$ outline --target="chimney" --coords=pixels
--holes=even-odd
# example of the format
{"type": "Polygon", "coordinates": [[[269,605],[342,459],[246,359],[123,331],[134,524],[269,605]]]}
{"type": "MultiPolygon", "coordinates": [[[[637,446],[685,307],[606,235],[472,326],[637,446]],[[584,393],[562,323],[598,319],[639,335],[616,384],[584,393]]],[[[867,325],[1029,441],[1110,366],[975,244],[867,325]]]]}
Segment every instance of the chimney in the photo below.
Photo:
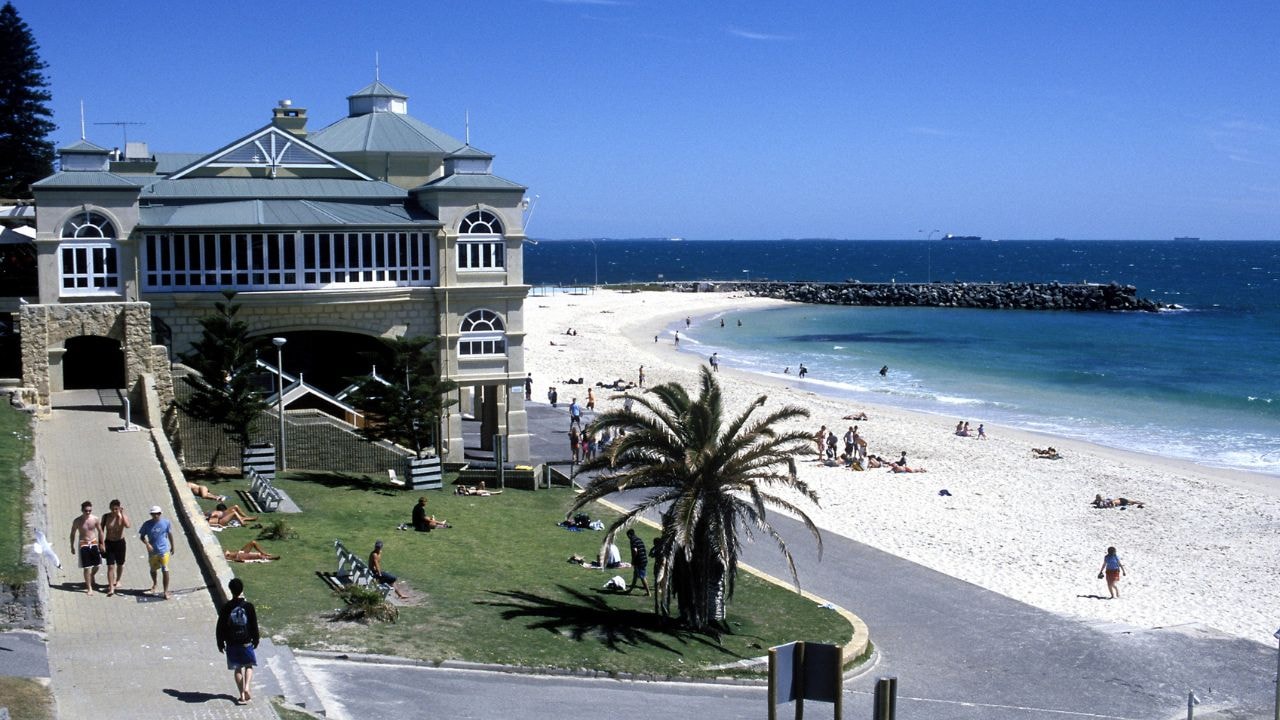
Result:
{"type": "Polygon", "coordinates": [[[305,108],[294,108],[290,99],[282,99],[273,110],[272,125],[299,137],[305,137],[306,113],[305,108]]]}

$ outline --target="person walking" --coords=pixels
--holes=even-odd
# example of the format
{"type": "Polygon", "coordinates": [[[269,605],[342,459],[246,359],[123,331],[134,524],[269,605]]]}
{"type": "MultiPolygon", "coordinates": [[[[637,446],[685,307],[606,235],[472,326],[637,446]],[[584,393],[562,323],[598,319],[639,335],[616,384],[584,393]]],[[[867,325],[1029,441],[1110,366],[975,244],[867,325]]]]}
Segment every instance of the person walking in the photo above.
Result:
{"type": "Polygon", "coordinates": [[[556,408],[557,406],[558,395],[555,387],[553,386],[549,388],[547,397],[552,408],[556,408]]]}
{"type": "Polygon", "coordinates": [[[587,388],[587,400],[586,409],[589,411],[595,411],[595,398],[594,393],[592,388],[587,388]]]}
{"type": "MultiPolygon", "coordinates": [[[[644,367],[642,364],[639,368],[638,376],[639,374],[638,382],[638,386],[643,388],[645,385],[645,374],[644,367]]],[[[655,335],[655,343],[657,337],[655,335]]]]}
{"type": "Polygon", "coordinates": [[[408,596],[402,592],[397,586],[398,578],[395,576],[383,571],[381,563],[383,544],[382,540],[377,540],[369,557],[368,566],[380,583],[383,583],[391,587],[398,599],[408,599],[408,596]]]}
{"type": "Polygon", "coordinates": [[[228,669],[233,671],[239,694],[236,704],[243,704],[251,701],[251,684],[253,669],[256,665],[256,649],[261,641],[255,607],[243,597],[243,580],[234,577],[228,584],[228,589],[232,596],[219,610],[215,633],[218,650],[226,655],[228,669]]]}
{"type": "Polygon", "coordinates": [[[643,586],[645,595],[650,595],[650,590],[647,579],[648,554],[644,540],[638,536],[633,527],[629,528],[626,533],[630,543],[631,557],[631,563],[633,570],[633,575],[630,587],[634,588],[637,583],[643,586]]]}
{"type": "Polygon", "coordinates": [[[104,544],[108,583],[107,592],[108,597],[115,595],[117,585],[121,581],[123,569],[127,555],[127,543],[124,536],[125,530],[131,528],[131,523],[119,499],[112,499],[109,504],[110,512],[102,518],[105,540],[104,544]]]}
{"type": "Polygon", "coordinates": [[[1105,578],[1111,599],[1117,599],[1121,596],[1117,585],[1122,575],[1128,575],[1118,556],[1116,548],[1112,546],[1108,548],[1098,575],[1098,579],[1105,578]]]}
{"type": "Polygon", "coordinates": [[[573,398],[569,408],[570,416],[570,426],[577,424],[580,428],[582,411],[581,407],[578,403],[577,398],[573,398]]]}
{"type": "Polygon", "coordinates": [[[718,372],[719,361],[718,360],[718,352],[713,352],[709,359],[709,364],[713,372],[718,372]]]}
{"type": "Polygon", "coordinates": [[[81,506],[81,514],[72,521],[69,539],[72,551],[77,553],[80,567],[83,571],[86,594],[93,594],[96,574],[101,564],[103,539],[101,521],[93,512],[92,501],[85,500],[81,506]]]}
{"type": "Polygon", "coordinates": [[[533,389],[533,381],[531,373],[528,373],[525,380],[525,394],[526,398],[531,398],[533,389]]]}
{"type": "Polygon", "coordinates": [[[157,572],[163,573],[163,596],[166,600],[171,599],[169,562],[175,549],[170,521],[162,516],[162,509],[159,505],[150,507],[149,513],[150,518],[141,525],[139,535],[148,552],[149,567],[152,584],[147,592],[155,593],[157,584],[157,572]]]}

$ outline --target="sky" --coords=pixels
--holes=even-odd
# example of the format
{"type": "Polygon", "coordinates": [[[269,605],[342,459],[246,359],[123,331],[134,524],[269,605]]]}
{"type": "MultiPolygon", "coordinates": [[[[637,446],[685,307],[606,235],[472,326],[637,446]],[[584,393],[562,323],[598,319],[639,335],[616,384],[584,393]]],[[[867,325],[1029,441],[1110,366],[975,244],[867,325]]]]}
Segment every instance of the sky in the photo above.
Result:
{"type": "Polygon", "coordinates": [[[144,122],[127,132],[157,152],[210,152],[269,123],[271,108],[283,97],[308,110],[310,130],[346,116],[346,96],[374,80],[376,53],[382,81],[409,96],[409,114],[462,140],[470,126],[471,144],[495,154],[494,173],[527,186],[536,201],[527,232],[533,238],[677,237],[700,239],[817,237],[870,239],[925,238],[933,231],[1007,239],[1163,239],[1184,235],[1215,239],[1280,239],[1280,2],[919,2],[558,0],[256,3],[225,0],[216,3],[13,0],[36,37],[51,85],[58,146],[79,139],[82,100],[88,139],[109,148],[123,144],[123,129],[99,122],[144,122]]]}

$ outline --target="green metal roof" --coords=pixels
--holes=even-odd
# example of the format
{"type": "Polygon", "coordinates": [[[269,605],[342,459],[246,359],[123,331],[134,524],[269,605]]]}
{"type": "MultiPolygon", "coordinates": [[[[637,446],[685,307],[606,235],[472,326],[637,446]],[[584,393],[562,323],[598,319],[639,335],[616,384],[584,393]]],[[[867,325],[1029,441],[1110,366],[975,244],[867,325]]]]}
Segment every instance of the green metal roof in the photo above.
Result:
{"type": "Polygon", "coordinates": [[[472,174],[458,173],[424,184],[413,189],[413,191],[429,190],[472,191],[476,190],[487,191],[526,191],[526,187],[514,182],[490,174],[472,174]]]}
{"type": "Polygon", "coordinates": [[[75,187],[80,188],[140,188],[155,178],[151,176],[124,176],[106,171],[61,171],[39,181],[32,183],[32,187],[45,188],[75,187]]]}
{"type": "Polygon", "coordinates": [[[306,140],[330,153],[353,152],[398,152],[428,154],[447,154],[464,147],[465,143],[406,114],[383,112],[375,112],[357,116],[344,118],[318,131],[308,134],[306,140]]]}
{"type": "Polygon", "coordinates": [[[155,153],[154,155],[157,165],[155,172],[159,175],[169,175],[195,163],[205,157],[206,153],[178,153],[155,153]]]}
{"type": "Polygon", "coordinates": [[[110,154],[110,150],[96,145],[82,138],[70,145],[58,149],[58,153],[69,154],[110,154]]]}
{"type": "Polygon", "coordinates": [[[408,96],[391,88],[380,81],[376,81],[347,97],[349,99],[359,97],[389,97],[407,100],[408,96]]]}
{"type": "Polygon", "coordinates": [[[403,205],[371,205],[303,200],[243,200],[239,201],[146,207],[140,208],[140,228],[222,228],[243,227],[318,228],[343,226],[435,228],[441,226],[439,222],[419,212],[411,212],[403,205]]]}
{"type": "Polygon", "coordinates": [[[207,178],[189,177],[175,180],[163,178],[149,185],[142,193],[143,202],[149,199],[221,199],[294,198],[348,200],[352,198],[402,200],[406,195],[405,190],[385,182],[347,179],[319,178],[207,178]]]}

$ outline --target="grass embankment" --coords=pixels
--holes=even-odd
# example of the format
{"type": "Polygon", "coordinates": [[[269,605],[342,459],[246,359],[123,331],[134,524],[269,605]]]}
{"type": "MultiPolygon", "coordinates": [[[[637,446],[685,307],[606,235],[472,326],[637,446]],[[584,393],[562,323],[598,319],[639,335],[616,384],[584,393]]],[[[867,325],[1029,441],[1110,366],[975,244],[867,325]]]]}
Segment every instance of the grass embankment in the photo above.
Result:
{"type": "MultiPolygon", "coordinates": [[[[430,661],[453,659],[537,667],[578,668],[663,675],[710,676],[727,674],[711,667],[766,654],[769,646],[793,640],[844,643],[850,639],[850,626],[838,615],[798,595],[741,572],[729,614],[731,632],[718,637],[687,632],[655,616],[651,597],[603,592],[602,586],[615,573],[630,581],[630,569],[602,572],[567,563],[569,555],[596,556],[603,532],[570,532],[557,526],[571,500],[570,490],[510,491],[494,497],[456,496],[450,492],[428,491],[428,511],[453,523],[453,528],[420,533],[395,529],[408,519],[417,494],[377,487],[364,477],[289,472],[276,481],[305,511],[300,514],[264,517],[263,524],[282,516],[298,531],[297,539],[261,542],[268,551],[284,557],[274,563],[234,565],[267,631],[300,648],[388,654],[430,661]],[[378,538],[385,542],[383,568],[404,580],[412,597],[394,624],[338,622],[331,619],[341,603],[315,573],[335,570],[334,538],[365,558],[378,538]]],[[[223,548],[237,548],[260,533],[254,528],[233,528],[220,533],[223,548]]],[[[243,481],[214,482],[215,492],[230,495],[243,481]]],[[[607,511],[596,507],[591,515],[606,518],[607,511]]],[[[653,531],[645,528],[639,533],[651,542],[653,531]]]]}
{"type": "Polygon", "coordinates": [[[24,518],[28,506],[29,482],[23,473],[23,468],[32,456],[33,446],[30,416],[13,408],[6,403],[0,403],[0,582],[8,584],[21,584],[35,578],[35,568],[25,562],[23,546],[26,536],[24,518]]]}
{"type": "Polygon", "coordinates": [[[55,717],[52,693],[45,684],[33,679],[10,677],[0,677],[0,707],[7,707],[11,720],[51,720],[55,717]]]}

